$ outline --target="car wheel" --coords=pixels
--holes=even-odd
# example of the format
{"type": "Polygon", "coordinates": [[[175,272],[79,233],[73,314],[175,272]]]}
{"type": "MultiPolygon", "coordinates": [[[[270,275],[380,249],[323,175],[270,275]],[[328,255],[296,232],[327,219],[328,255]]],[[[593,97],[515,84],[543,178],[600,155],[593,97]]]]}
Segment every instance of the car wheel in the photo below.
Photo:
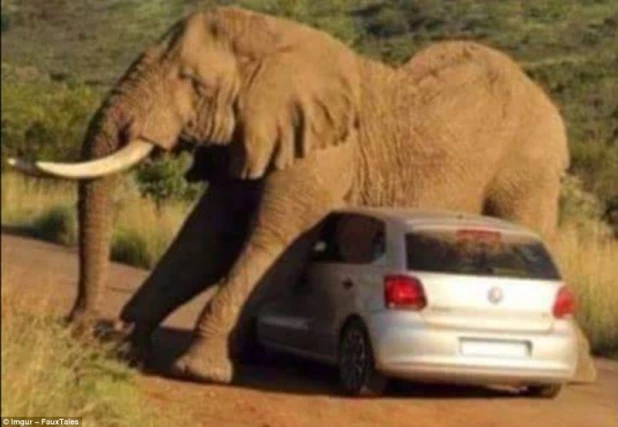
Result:
{"type": "Polygon", "coordinates": [[[562,384],[549,384],[547,385],[542,385],[528,386],[525,392],[527,396],[538,398],[552,399],[557,397],[560,393],[563,387],[562,384]]]}
{"type": "Polygon", "coordinates": [[[365,328],[360,321],[353,321],[346,326],[341,335],[339,346],[338,368],[339,372],[339,384],[344,393],[355,396],[377,396],[382,394],[386,387],[387,383],[387,378],[376,371],[371,343],[365,328]]]}

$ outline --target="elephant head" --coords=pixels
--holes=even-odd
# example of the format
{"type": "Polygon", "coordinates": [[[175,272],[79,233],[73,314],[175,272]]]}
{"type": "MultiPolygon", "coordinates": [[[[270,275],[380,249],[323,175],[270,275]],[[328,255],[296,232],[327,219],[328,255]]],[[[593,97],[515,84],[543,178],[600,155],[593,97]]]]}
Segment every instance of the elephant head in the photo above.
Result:
{"type": "Polygon", "coordinates": [[[345,141],[356,121],[359,80],[355,56],[339,42],[324,33],[287,21],[235,8],[217,8],[189,16],[176,24],[156,43],[139,57],[112,89],[91,121],[82,146],[82,162],[73,164],[11,160],[12,165],[26,173],[80,180],[78,201],[80,270],[79,293],[73,312],[73,318],[94,313],[108,263],[111,234],[110,200],[114,182],[113,174],[139,163],[156,147],[170,151],[182,140],[201,146],[219,146],[225,151],[227,175],[237,179],[259,179],[272,170],[289,167],[312,151],[345,141]]]}

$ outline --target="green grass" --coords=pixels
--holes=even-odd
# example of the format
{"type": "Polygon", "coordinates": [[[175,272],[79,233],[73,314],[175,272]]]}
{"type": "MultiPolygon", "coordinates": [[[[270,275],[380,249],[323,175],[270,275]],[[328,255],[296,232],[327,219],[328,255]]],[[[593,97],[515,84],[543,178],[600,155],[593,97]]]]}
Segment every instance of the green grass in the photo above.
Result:
{"type": "Polygon", "coordinates": [[[84,425],[99,426],[151,426],[160,425],[149,411],[134,381],[134,373],[125,366],[108,356],[108,351],[99,344],[87,345],[71,337],[70,332],[57,317],[51,314],[45,303],[30,301],[4,290],[7,284],[3,283],[1,319],[2,323],[1,346],[2,381],[1,390],[2,416],[32,417],[36,416],[83,417],[84,425]]]}

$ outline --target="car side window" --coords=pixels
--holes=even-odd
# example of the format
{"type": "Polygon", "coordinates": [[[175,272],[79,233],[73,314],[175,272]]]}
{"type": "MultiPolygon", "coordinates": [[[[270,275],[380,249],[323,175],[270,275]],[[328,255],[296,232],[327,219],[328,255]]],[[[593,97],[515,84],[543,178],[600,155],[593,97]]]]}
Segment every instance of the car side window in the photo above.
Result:
{"type": "Polygon", "coordinates": [[[360,214],[331,214],[324,222],[320,236],[313,249],[312,261],[317,262],[354,264],[369,264],[375,261],[385,253],[385,226],[383,222],[375,218],[360,214]]]}
{"type": "Polygon", "coordinates": [[[330,263],[339,262],[340,258],[338,251],[337,243],[335,237],[335,229],[337,222],[341,219],[341,214],[331,214],[319,225],[320,229],[319,233],[319,237],[313,247],[310,259],[314,262],[319,262],[330,263]]]}

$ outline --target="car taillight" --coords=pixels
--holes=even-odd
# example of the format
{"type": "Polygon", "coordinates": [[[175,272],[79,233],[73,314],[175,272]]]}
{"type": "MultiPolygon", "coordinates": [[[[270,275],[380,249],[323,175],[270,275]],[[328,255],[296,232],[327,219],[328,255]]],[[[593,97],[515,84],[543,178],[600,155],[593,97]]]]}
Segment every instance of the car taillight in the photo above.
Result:
{"type": "Polygon", "coordinates": [[[428,304],[422,284],[419,279],[410,276],[400,275],[387,275],[384,279],[384,292],[385,304],[387,308],[397,308],[420,311],[428,304]]]}
{"type": "Polygon", "coordinates": [[[566,316],[574,314],[576,305],[575,299],[573,295],[570,291],[566,286],[562,286],[557,293],[556,296],[553,307],[553,314],[555,318],[562,318],[566,316]]]}

